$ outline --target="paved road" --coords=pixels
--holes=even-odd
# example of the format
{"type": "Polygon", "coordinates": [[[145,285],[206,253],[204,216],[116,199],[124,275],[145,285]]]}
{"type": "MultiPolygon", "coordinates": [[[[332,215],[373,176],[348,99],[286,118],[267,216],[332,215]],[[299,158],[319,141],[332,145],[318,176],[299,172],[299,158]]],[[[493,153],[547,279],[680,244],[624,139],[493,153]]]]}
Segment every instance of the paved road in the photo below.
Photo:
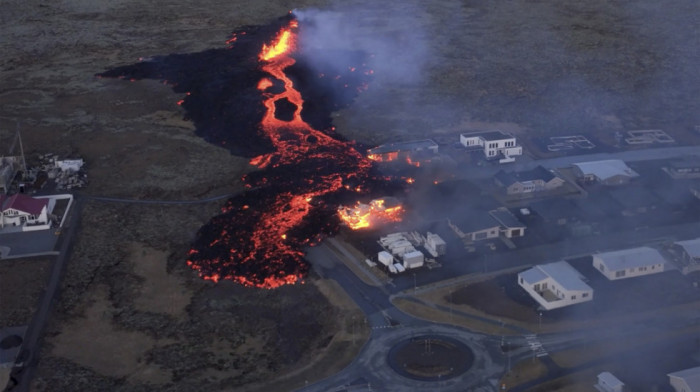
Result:
{"type": "Polygon", "coordinates": [[[56,301],[61,279],[72,248],[73,238],[78,228],[82,209],[82,201],[76,198],[74,206],[63,229],[63,235],[60,239],[60,254],[53,263],[48,283],[40,302],[39,307],[35,313],[24,337],[23,345],[18,357],[17,363],[24,362],[23,366],[14,368],[11,374],[9,383],[6,390],[24,392],[29,390],[32,375],[39,360],[40,340],[49,315],[56,301]]]}
{"type": "Polygon", "coordinates": [[[406,391],[429,390],[439,392],[464,391],[492,391],[501,375],[504,368],[504,359],[500,352],[500,340],[486,335],[474,333],[461,328],[437,324],[414,318],[396,309],[390,302],[386,289],[370,286],[360,281],[324,243],[308,250],[307,256],[316,271],[323,277],[336,280],[366,315],[371,332],[370,338],[356,359],[347,368],[333,376],[302,389],[305,392],[345,390],[360,391],[406,391]],[[476,358],[473,368],[462,375],[449,380],[437,382],[425,382],[412,380],[401,376],[387,365],[387,354],[391,348],[400,342],[420,335],[440,335],[459,340],[472,349],[476,358]]]}

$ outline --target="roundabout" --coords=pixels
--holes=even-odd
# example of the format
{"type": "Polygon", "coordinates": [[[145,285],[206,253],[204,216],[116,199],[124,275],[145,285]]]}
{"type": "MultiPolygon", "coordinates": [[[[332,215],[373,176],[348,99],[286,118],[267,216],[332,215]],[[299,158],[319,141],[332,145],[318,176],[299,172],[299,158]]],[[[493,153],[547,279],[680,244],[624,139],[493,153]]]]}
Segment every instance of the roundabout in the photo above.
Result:
{"type": "Polygon", "coordinates": [[[419,381],[435,381],[448,380],[458,376],[469,370],[474,362],[474,353],[467,345],[456,339],[437,335],[423,335],[404,340],[395,345],[389,352],[387,359],[389,365],[395,372],[404,377],[419,381]]]}

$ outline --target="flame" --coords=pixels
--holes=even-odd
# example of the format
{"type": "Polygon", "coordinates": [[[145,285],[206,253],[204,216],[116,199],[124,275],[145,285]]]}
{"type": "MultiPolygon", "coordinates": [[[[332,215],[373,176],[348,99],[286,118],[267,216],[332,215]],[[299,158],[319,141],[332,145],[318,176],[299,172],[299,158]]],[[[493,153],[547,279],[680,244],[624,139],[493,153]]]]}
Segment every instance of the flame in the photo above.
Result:
{"type": "Polygon", "coordinates": [[[273,82],[268,78],[265,78],[261,79],[257,86],[258,89],[262,91],[263,91],[272,86],[273,86],[273,82]]]}
{"type": "Polygon", "coordinates": [[[397,222],[401,220],[403,211],[403,207],[399,204],[387,208],[385,199],[375,199],[368,204],[364,204],[359,202],[353,207],[346,207],[342,206],[338,208],[338,212],[339,216],[345,225],[347,225],[350,229],[355,230],[371,227],[379,224],[391,222],[397,222]]]}
{"type": "Polygon", "coordinates": [[[264,44],[259,59],[264,61],[268,61],[285,54],[294,49],[295,43],[295,37],[290,29],[297,27],[299,25],[290,23],[289,28],[283,28],[271,45],[264,44]]]}

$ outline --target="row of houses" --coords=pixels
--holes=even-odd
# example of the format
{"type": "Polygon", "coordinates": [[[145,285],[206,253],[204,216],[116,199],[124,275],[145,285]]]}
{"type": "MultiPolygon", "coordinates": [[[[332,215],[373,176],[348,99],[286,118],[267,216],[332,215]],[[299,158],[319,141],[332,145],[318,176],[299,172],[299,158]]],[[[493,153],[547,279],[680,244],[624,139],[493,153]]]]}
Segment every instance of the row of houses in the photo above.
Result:
{"type": "MultiPolygon", "coordinates": [[[[518,283],[544,310],[550,310],[593,300],[593,289],[588,285],[585,277],[564,260],[552,263],[536,266],[518,274],[518,283]]],[[[648,275],[662,272],[666,270],[666,260],[658,250],[648,247],[639,247],[630,249],[594,254],[592,264],[595,269],[611,281],[648,275]]],[[[700,242],[700,238],[694,241],[700,242]]]]}

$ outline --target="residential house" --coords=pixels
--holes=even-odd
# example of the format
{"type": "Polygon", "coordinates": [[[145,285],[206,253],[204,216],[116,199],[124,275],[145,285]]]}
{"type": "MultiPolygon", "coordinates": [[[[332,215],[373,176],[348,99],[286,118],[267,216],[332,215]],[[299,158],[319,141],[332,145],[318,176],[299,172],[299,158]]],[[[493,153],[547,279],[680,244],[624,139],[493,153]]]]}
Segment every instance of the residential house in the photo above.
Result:
{"type": "Polygon", "coordinates": [[[494,179],[495,183],[504,188],[507,195],[523,195],[552,190],[564,185],[565,181],[550,170],[549,170],[540,165],[531,170],[519,172],[506,172],[502,170],[495,174],[494,179]]]}
{"type": "Polygon", "coordinates": [[[583,276],[569,264],[565,261],[557,262],[536,266],[518,274],[518,283],[544,310],[550,310],[593,300],[593,289],[585,283],[583,276]]]}
{"type": "Polygon", "coordinates": [[[680,269],[683,274],[688,274],[688,273],[700,270],[700,237],[692,240],[678,241],[674,242],[674,248],[679,255],[679,260],[677,260],[680,264],[680,269]]]}
{"type": "Polygon", "coordinates": [[[681,179],[700,178],[700,156],[693,155],[670,161],[663,169],[670,176],[675,179],[681,179]]]}
{"type": "Polygon", "coordinates": [[[448,219],[448,224],[459,237],[470,242],[495,238],[497,238],[502,235],[507,238],[512,238],[524,236],[526,226],[521,222],[506,208],[501,207],[487,212],[481,211],[470,211],[465,213],[459,214],[460,218],[456,219],[452,218],[448,219]]]}
{"type": "Polygon", "coordinates": [[[611,373],[609,372],[603,372],[597,375],[598,382],[593,386],[600,392],[621,392],[625,391],[625,384],[611,373]]]}
{"type": "Polygon", "coordinates": [[[602,274],[610,280],[616,280],[635,277],[663,272],[665,268],[666,261],[658,250],[648,247],[633,248],[610,252],[600,253],[593,255],[593,266],[602,274]]]}
{"type": "Polygon", "coordinates": [[[53,206],[49,203],[53,200],[35,198],[22,194],[17,194],[10,196],[4,195],[0,195],[0,206],[2,214],[1,219],[0,226],[14,226],[47,224],[49,220],[48,215],[53,206]]]}
{"type": "Polygon", "coordinates": [[[463,239],[471,242],[490,239],[499,237],[500,229],[500,224],[487,212],[478,210],[459,214],[459,218],[448,218],[448,224],[457,235],[463,239]]]}
{"type": "Polygon", "coordinates": [[[639,174],[634,171],[621,160],[603,160],[587,162],[574,163],[573,168],[578,178],[583,182],[596,182],[605,185],[617,185],[629,183],[633,179],[639,177],[639,174]]]}
{"type": "Polygon", "coordinates": [[[512,135],[499,131],[482,132],[466,133],[460,135],[460,143],[465,147],[469,149],[482,149],[485,157],[488,159],[499,159],[499,163],[504,163],[513,162],[516,156],[522,155],[522,146],[518,145],[516,138],[512,135]]]}
{"type": "Polygon", "coordinates": [[[670,385],[674,388],[675,392],[700,392],[700,367],[695,367],[671,373],[668,374],[670,385]]]}

